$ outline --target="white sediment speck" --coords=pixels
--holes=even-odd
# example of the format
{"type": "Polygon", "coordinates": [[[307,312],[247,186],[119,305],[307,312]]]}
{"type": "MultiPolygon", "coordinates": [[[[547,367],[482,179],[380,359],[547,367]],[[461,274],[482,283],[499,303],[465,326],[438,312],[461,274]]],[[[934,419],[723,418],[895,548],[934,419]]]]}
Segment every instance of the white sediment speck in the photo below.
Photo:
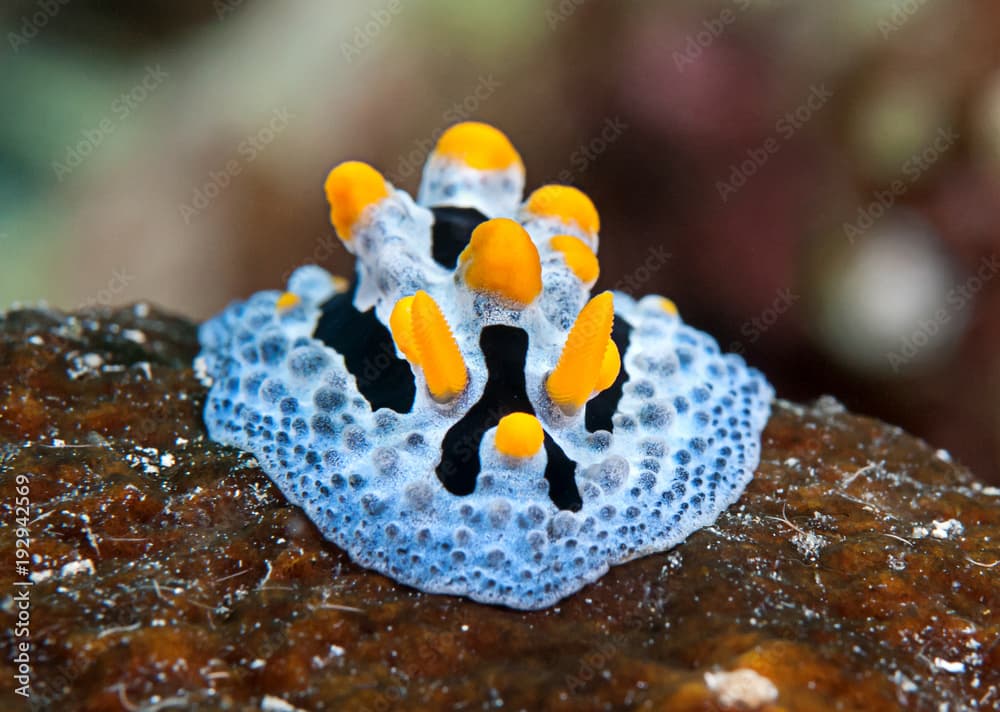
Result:
{"type": "Polygon", "coordinates": [[[70,380],[75,380],[86,374],[96,372],[104,363],[103,357],[95,353],[86,353],[88,354],[78,355],[73,357],[70,362],[70,366],[67,372],[70,380]]]}
{"type": "Polygon", "coordinates": [[[933,660],[933,664],[935,668],[953,674],[965,673],[966,667],[964,663],[957,661],[949,661],[939,657],[935,657],[933,660]]]}
{"type": "Polygon", "coordinates": [[[272,695],[265,695],[261,702],[261,709],[265,712],[304,712],[304,711],[280,698],[272,695]]]}
{"type": "Polygon", "coordinates": [[[62,566],[59,573],[60,578],[70,577],[79,574],[86,574],[93,575],[96,571],[93,563],[89,558],[68,563],[62,566]]]}
{"type": "Polygon", "coordinates": [[[912,693],[917,691],[918,689],[917,685],[907,676],[899,670],[896,670],[891,680],[905,693],[912,693]]]}
{"type": "Polygon", "coordinates": [[[719,703],[724,707],[737,706],[744,706],[752,709],[775,701],[778,696],[778,691],[775,685],[770,680],[751,669],[739,669],[731,672],[705,673],[705,681],[708,688],[716,697],[719,703]]]}
{"type": "Polygon", "coordinates": [[[791,541],[801,555],[807,558],[815,558],[821,550],[828,542],[827,538],[810,531],[808,532],[799,532],[792,536],[791,541]]]}
{"type": "Polygon", "coordinates": [[[137,467],[141,467],[145,474],[156,475],[160,473],[161,464],[163,459],[158,449],[153,447],[136,447],[135,452],[127,453],[124,459],[130,466],[137,467]]]}
{"type": "Polygon", "coordinates": [[[911,538],[918,539],[922,539],[930,536],[939,539],[947,539],[960,536],[964,533],[964,527],[961,522],[956,519],[950,519],[946,520],[934,520],[928,525],[915,525],[911,532],[911,538]]]}
{"type": "Polygon", "coordinates": [[[206,359],[202,356],[198,356],[193,363],[194,374],[196,378],[204,387],[209,388],[213,385],[214,381],[208,370],[208,365],[206,359]]]}
{"type": "Polygon", "coordinates": [[[122,337],[135,343],[140,344],[144,344],[147,342],[147,338],[144,332],[134,329],[127,329],[122,332],[122,337]]]}
{"type": "Polygon", "coordinates": [[[940,521],[933,521],[931,525],[931,536],[938,539],[948,539],[954,537],[961,536],[964,532],[964,527],[961,522],[956,519],[951,519],[940,521]]]}

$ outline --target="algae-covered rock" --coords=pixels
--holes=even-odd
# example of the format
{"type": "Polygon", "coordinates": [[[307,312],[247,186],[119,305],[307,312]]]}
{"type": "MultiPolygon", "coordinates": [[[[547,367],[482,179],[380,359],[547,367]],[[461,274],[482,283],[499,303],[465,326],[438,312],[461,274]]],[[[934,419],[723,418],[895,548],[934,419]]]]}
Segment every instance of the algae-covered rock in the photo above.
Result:
{"type": "Polygon", "coordinates": [[[19,311],[0,316],[0,478],[3,641],[3,710],[29,706],[16,692],[18,643],[30,640],[30,704],[39,709],[303,709],[720,710],[1000,709],[1000,489],[984,487],[946,455],[891,426],[848,413],[828,398],[808,408],[779,402],[765,434],[762,465],[743,497],[712,526],[670,551],[625,564],[554,608],[528,614],[415,591],[355,565],[282,498],[250,456],[208,441],[200,418],[206,392],[190,365],[198,349],[195,325],[140,305],[117,311],[93,311],[70,316],[48,311],[19,311]],[[16,637],[19,606],[27,591],[28,637],[16,637]],[[27,577],[15,565],[25,532],[30,553],[27,577]]]}

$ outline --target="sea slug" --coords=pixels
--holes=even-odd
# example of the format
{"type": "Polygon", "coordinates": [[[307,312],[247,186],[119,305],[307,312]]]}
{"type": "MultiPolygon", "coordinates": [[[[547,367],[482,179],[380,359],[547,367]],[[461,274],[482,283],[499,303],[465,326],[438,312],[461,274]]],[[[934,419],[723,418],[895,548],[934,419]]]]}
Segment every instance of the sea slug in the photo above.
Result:
{"type": "Polygon", "coordinates": [[[315,265],[298,269],[284,291],[263,291],[230,306],[200,328],[200,366],[212,382],[204,414],[211,438],[251,452],[284,494],[356,562],[425,592],[452,594],[519,609],[543,609],[599,578],[613,565],[670,548],[712,521],[741,495],[759,461],[761,432],[768,418],[774,391],[763,376],[734,354],[722,354],[713,338],[684,324],[671,300],[607,292],[589,295],[598,277],[599,215],[589,198],[573,187],[548,184],[524,199],[525,165],[505,134],[487,125],[468,121],[445,131],[428,160],[416,202],[366,163],[346,162],[334,168],[326,182],[332,225],[357,262],[357,276],[349,286],[315,265]]]}

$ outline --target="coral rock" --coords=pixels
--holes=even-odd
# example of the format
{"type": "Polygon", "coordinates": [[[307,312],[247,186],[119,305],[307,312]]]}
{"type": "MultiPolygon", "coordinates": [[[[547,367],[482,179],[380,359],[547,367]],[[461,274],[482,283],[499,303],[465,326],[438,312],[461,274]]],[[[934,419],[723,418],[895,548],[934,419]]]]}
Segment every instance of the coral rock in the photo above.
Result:
{"type": "Polygon", "coordinates": [[[416,591],[356,565],[283,498],[251,456],[208,440],[201,418],[206,392],[189,364],[197,349],[195,325],[140,307],[67,316],[47,311],[12,312],[0,317],[0,472],[4,521],[0,534],[4,629],[0,709],[22,709],[25,701],[13,692],[15,603],[16,491],[19,474],[30,482],[32,701],[38,709],[119,710],[124,708],[257,709],[435,710],[488,705],[513,710],[671,709],[874,710],[997,709],[1000,697],[1000,491],[980,484],[947,456],[893,427],[847,413],[830,399],[806,408],[779,402],[763,437],[762,463],[741,499],[715,522],[672,550],[624,564],[552,609],[521,612],[416,591]]]}

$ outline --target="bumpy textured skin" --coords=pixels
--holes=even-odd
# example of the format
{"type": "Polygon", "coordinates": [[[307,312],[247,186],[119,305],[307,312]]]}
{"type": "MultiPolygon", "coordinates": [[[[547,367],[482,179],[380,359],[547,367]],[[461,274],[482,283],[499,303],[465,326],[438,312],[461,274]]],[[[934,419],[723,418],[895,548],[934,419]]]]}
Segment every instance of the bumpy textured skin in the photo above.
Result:
{"type": "Polygon", "coordinates": [[[686,325],[655,296],[637,301],[620,292],[614,295],[616,320],[626,320],[633,330],[621,363],[628,376],[610,431],[587,432],[582,415],[568,416],[546,399],[544,379],[557,362],[568,331],[589,294],[548,241],[556,233],[574,234],[574,227],[514,213],[523,187],[516,177],[449,164],[446,172],[433,160],[428,163],[422,200],[433,205],[470,205],[472,201],[449,200],[447,171],[460,173],[462,195],[473,192],[478,179],[486,186],[474,204],[489,217],[519,217],[539,249],[544,287],[541,296],[525,309],[512,309],[488,295],[474,293],[430,257],[433,213],[398,190],[370,210],[348,246],[358,257],[357,309],[373,308],[384,325],[396,301],[423,288],[443,310],[467,363],[469,383],[461,397],[445,405],[433,401],[416,367],[417,396],[411,412],[372,411],[339,353],[313,337],[323,303],[335,293],[333,278],[319,267],[303,267],[290,278],[287,290],[301,297],[297,306],[276,310],[279,291],[264,291],[231,306],[201,327],[202,365],[212,383],[204,413],[211,438],[250,451],[291,502],[303,508],[327,538],[346,550],[356,562],[423,591],[466,596],[481,602],[523,609],[545,608],[602,576],[613,565],[670,548],[711,522],[741,495],[759,460],[760,434],[768,418],[773,392],[765,378],[735,355],[723,355],[713,338],[686,325]],[[435,474],[445,433],[480,399],[488,374],[478,341],[483,326],[510,324],[526,331],[530,340],[525,370],[528,397],[547,434],[577,463],[575,478],[583,503],[579,511],[561,510],[549,499],[545,447],[528,459],[505,458],[493,447],[495,428],[485,433],[479,448],[481,467],[473,494],[450,494],[435,474]]]}

